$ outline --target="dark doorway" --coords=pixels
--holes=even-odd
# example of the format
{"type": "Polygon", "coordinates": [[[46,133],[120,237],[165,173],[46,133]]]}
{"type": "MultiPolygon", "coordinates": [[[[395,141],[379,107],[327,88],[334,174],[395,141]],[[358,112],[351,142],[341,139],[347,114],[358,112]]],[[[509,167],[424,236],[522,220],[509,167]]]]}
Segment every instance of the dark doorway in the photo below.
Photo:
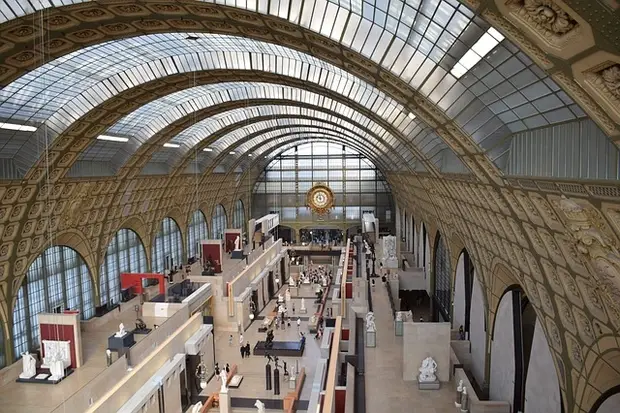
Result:
{"type": "Polygon", "coordinates": [[[269,271],[268,278],[268,291],[270,299],[273,298],[274,294],[275,294],[274,289],[274,275],[273,271],[269,271]]]}

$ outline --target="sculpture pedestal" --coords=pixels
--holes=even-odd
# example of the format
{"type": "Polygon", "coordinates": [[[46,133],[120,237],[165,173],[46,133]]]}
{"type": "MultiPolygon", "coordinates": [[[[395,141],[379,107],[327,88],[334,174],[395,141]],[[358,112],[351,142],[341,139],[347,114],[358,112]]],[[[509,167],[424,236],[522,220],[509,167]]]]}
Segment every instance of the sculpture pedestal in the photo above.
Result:
{"type": "Polygon", "coordinates": [[[232,413],[231,400],[228,390],[224,392],[220,392],[219,395],[219,412],[222,413],[232,413]]]}
{"type": "Polygon", "coordinates": [[[440,388],[440,382],[437,380],[431,382],[427,381],[420,381],[419,376],[418,377],[418,388],[421,390],[439,390],[440,388]]]}
{"type": "Polygon", "coordinates": [[[376,331],[366,331],[366,347],[368,348],[372,348],[376,347],[376,331]]]}
{"type": "Polygon", "coordinates": [[[289,389],[291,390],[295,390],[296,388],[296,376],[291,376],[289,379],[289,389]]]}
{"type": "Polygon", "coordinates": [[[305,308],[300,308],[299,310],[300,314],[307,314],[307,309],[305,308]]]}
{"type": "Polygon", "coordinates": [[[243,250],[233,250],[231,253],[231,258],[234,259],[243,259],[244,257],[243,250]]]}
{"type": "Polygon", "coordinates": [[[384,258],[383,260],[384,268],[389,269],[399,269],[398,260],[395,256],[394,258],[384,258]]]}
{"type": "Polygon", "coordinates": [[[395,332],[395,336],[403,336],[403,320],[395,320],[394,323],[395,332]]]}

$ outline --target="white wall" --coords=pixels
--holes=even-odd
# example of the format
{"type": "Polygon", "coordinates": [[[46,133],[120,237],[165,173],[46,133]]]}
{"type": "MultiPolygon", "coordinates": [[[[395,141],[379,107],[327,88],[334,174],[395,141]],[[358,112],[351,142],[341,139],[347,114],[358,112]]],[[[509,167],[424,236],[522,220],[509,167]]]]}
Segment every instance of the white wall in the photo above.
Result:
{"type": "Polygon", "coordinates": [[[438,366],[436,374],[439,381],[446,382],[450,380],[450,334],[451,329],[449,323],[434,323],[426,322],[422,323],[412,322],[405,322],[403,325],[403,380],[408,381],[417,381],[419,373],[419,369],[424,359],[430,356],[435,360],[438,366]]]}
{"type": "Polygon", "coordinates": [[[472,358],[472,373],[478,384],[482,386],[484,381],[485,373],[486,351],[485,313],[484,303],[482,290],[478,281],[476,273],[474,269],[472,297],[471,299],[470,322],[470,339],[472,358]]]}
{"type": "Polygon", "coordinates": [[[603,403],[599,408],[596,413],[618,413],[620,410],[620,393],[617,393],[606,399],[603,403]]]}
{"type": "Polygon", "coordinates": [[[426,279],[427,291],[430,297],[432,295],[431,278],[432,266],[430,260],[431,249],[429,236],[428,231],[425,238],[426,248],[424,256],[423,265],[426,270],[426,279]]]}
{"type": "Polygon", "coordinates": [[[466,303],[465,296],[465,285],[464,262],[464,255],[462,252],[458,260],[456,270],[456,276],[454,288],[453,314],[452,327],[454,329],[458,329],[460,325],[464,326],[465,324],[466,303]]]}
{"type": "Polygon", "coordinates": [[[507,292],[502,298],[499,305],[495,320],[495,325],[493,339],[491,346],[490,377],[489,389],[490,399],[494,401],[508,401],[512,409],[514,397],[514,380],[515,372],[513,319],[512,296],[512,292],[507,292]]]}
{"type": "MultiPolygon", "coordinates": [[[[536,413],[540,412],[551,413],[561,413],[561,400],[559,384],[551,352],[549,348],[547,340],[539,320],[537,318],[534,332],[533,341],[525,386],[525,402],[524,413],[536,413]]],[[[620,411],[616,408],[616,412],[620,411]]]]}

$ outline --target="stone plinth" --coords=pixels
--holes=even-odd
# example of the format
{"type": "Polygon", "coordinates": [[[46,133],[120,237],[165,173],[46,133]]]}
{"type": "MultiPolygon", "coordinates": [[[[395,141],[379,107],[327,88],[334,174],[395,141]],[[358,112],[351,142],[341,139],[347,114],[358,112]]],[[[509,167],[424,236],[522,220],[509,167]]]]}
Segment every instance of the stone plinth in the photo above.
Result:
{"type": "Polygon", "coordinates": [[[232,413],[231,398],[229,393],[228,390],[227,391],[219,393],[219,412],[222,413],[232,413]]]}

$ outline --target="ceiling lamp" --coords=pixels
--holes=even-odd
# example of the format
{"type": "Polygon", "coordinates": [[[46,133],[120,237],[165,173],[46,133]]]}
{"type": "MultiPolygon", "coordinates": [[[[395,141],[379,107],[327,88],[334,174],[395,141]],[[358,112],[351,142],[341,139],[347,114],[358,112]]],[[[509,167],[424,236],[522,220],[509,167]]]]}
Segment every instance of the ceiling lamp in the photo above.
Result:
{"type": "Polygon", "coordinates": [[[98,140],[116,142],[128,142],[129,138],[125,137],[121,137],[106,135],[99,135],[97,138],[98,140]]]}
{"type": "Polygon", "coordinates": [[[415,119],[416,116],[412,113],[414,112],[410,112],[409,111],[408,116],[410,119],[415,119]]]}
{"type": "Polygon", "coordinates": [[[203,151],[207,152],[211,152],[214,150],[211,148],[204,148],[203,151]]]}
{"type": "Polygon", "coordinates": [[[0,123],[0,129],[13,130],[18,131],[33,132],[37,130],[37,127],[32,126],[24,125],[9,123],[0,123]]]}
{"type": "Polygon", "coordinates": [[[167,148],[179,148],[180,146],[179,144],[171,143],[164,143],[163,146],[167,148]]]}
{"type": "Polygon", "coordinates": [[[235,155],[236,152],[234,151],[230,151],[229,154],[231,155],[235,155]]]}

